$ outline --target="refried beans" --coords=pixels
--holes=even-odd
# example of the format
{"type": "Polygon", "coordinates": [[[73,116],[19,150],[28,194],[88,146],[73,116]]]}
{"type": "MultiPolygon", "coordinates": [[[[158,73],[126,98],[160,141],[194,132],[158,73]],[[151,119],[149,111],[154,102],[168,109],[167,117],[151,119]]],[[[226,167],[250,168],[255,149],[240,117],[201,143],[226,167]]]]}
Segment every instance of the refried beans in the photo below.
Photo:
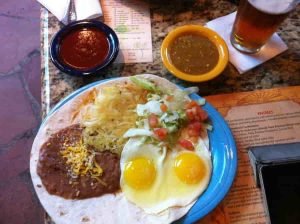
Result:
{"type": "Polygon", "coordinates": [[[120,178],[120,160],[117,154],[112,153],[108,151],[101,152],[97,152],[95,156],[95,160],[102,169],[103,171],[102,175],[98,178],[94,178],[89,175],[80,175],[77,177],[72,177],[69,172],[70,168],[66,163],[66,159],[62,157],[61,153],[67,145],[74,145],[74,142],[80,142],[82,138],[82,133],[83,129],[78,125],[75,125],[68,127],[51,136],[47,142],[45,142],[41,148],[39,158],[37,169],[37,173],[41,178],[43,184],[49,193],[55,195],[68,199],[81,199],[95,197],[108,193],[116,193],[120,188],[119,182],[120,178]]]}

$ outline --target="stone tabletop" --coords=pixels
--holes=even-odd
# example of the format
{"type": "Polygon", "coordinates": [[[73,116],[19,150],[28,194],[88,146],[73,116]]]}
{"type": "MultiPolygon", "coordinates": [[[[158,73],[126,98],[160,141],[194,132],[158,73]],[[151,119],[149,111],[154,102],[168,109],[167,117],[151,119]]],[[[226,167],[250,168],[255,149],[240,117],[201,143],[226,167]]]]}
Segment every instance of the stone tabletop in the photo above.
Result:
{"type": "MultiPolygon", "coordinates": [[[[87,77],[73,77],[62,73],[50,62],[48,47],[52,37],[63,25],[51,14],[46,10],[42,8],[41,19],[41,37],[42,71],[42,103],[43,115],[47,114],[51,108],[63,98],[75,90],[91,82],[112,77],[127,76],[142,73],[152,73],[166,78],[178,84],[185,86],[196,85],[193,83],[188,83],[178,79],[171,75],[163,66],[160,56],[160,47],[163,40],[167,33],[176,27],[187,24],[196,24],[203,25],[207,22],[218,17],[226,15],[236,10],[236,5],[227,0],[174,0],[170,5],[170,1],[164,0],[149,0],[151,18],[153,51],[153,63],[125,64],[113,64],[107,70],[102,72],[95,76],[87,77]]],[[[257,89],[266,89],[276,87],[285,86],[300,85],[300,12],[298,7],[285,21],[281,26],[278,33],[288,46],[289,49],[276,57],[257,67],[243,74],[239,74],[230,63],[219,77],[207,82],[196,84],[200,89],[199,94],[203,96],[215,94],[245,91],[249,91],[257,89]]]]}

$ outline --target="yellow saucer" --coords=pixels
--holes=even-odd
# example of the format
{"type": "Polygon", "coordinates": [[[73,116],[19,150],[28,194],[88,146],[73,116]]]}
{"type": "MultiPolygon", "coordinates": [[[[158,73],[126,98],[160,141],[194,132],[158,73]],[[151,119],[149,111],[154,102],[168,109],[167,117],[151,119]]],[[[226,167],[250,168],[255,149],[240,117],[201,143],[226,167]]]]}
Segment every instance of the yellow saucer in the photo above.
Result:
{"type": "Polygon", "coordinates": [[[162,44],[161,49],[161,57],[164,65],[172,74],[181,79],[192,82],[202,82],[210,80],[220,75],[226,66],[228,62],[228,48],[225,42],[217,33],[210,29],[202,26],[196,25],[186,25],[177,28],[172,31],[167,35],[162,44]],[[216,65],[213,69],[206,73],[202,74],[188,74],[181,71],[176,68],[171,62],[168,51],[171,44],[177,37],[188,32],[194,32],[206,37],[213,43],[214,43],[217,48],[219,55],[219,59],[216,65]]]}

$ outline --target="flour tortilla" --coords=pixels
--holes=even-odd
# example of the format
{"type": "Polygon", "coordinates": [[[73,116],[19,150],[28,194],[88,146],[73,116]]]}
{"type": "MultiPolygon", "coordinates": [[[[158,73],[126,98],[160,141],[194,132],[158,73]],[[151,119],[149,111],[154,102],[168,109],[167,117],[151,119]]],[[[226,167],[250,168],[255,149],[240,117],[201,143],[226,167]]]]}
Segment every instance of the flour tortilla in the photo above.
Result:
{"type": "MultiPolygon", "coordinates": [[[[111,80],[88,89],[65,104],[50,116],[43,124],[37,134],[32,147],[30,162],[30,171],[34,187],[41,203],[47,212],[56,224],[98,223],[97,224],[103,223],[107,224],[114,223],[129,223],[133,224],[138,223],[148,224],[153,223],[170,223],[180,218],[187,213],[194,203],[194,202],[184,207],[172,207],[158,215],[146,214],[143,210],[127,200],[122,192],[115,194],[108,194],[98,197],[80,200],[71,200],[49,194],[43,185],[41,180],[37,172],[37,164],[41,147],[48,139],[52,134],[73,124],[79,123],[81,116],[81,112],[86,110],[87,106],[92,103],[96,92],[105,86],[124,83],[129,81],[129,77],[123,77],[115,80],[111,80]]],[[[162,87],[171,91],[177,89],[177,86],[165,79],[149,74],[143,74],[138,76],[154,81],[157,85],[162,87]]],[[[208,139],[206,134],[206,141],[208,144],[208,139]]]]}

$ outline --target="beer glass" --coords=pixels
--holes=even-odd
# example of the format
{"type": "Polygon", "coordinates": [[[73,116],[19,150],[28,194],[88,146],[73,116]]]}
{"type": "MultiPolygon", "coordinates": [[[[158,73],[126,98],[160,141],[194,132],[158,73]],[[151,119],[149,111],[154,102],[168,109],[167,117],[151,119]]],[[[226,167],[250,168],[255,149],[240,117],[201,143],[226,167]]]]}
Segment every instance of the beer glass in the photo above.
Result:
{"type": "Polygon", "coordinates": [[[268,40],[277,29],[280,24],[297,5],[299,2],[299,0],[241,0],[238,9],[231,35],[231,42],[234,47],[238,50],[245,53],[254,53],[258,52],[261,48],[268,40]]]}

